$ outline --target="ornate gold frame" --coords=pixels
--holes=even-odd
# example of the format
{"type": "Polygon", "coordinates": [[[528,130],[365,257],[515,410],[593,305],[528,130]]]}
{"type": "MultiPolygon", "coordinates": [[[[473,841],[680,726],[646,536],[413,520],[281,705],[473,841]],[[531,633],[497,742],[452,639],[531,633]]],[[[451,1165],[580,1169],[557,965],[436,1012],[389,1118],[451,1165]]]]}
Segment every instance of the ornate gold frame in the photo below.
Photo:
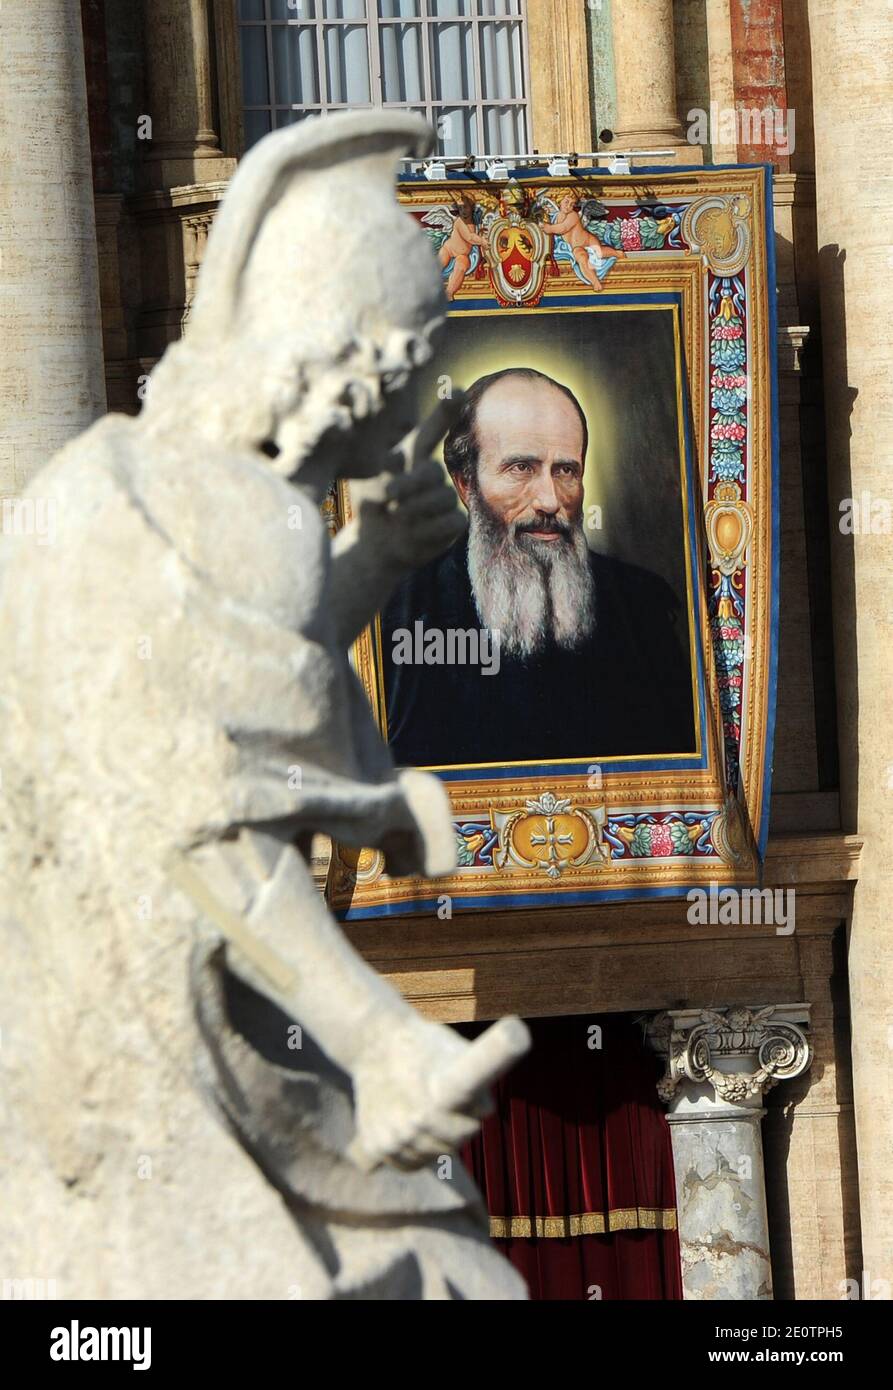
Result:
{"type": "MultiPolygon", "coordinates": [[[[386,879],[379,853],[334,850],[327,891],[335,909],[349,918],[443,908],[527,906],[682,894],[700,882],[743,886],[758,881],[766,835],[773,718],[777,581],[777,523],[774,271],[768,219],[772,201],[764,167],[646,171],[625,176],[589,174],[559,180],[521,173],[503,193],[509,213],[518,187],[574,192],[603,202],[612,218],[629,221],[634,237],[636,211],[658,204],[673,211],[673,230],[660,246],[632,250],[612,267],[602,308],[612,294],[677,296],[691,413],[694,493],[700,501],[697,553],[709,557],[701,570],[699,628],[704,660],[707,738],[700,766],[626,768],[615,758],[595,788],[587,772],[482,777],[485,766],[449,775],[448,785],[457,827],[488,826],[499,834],[490,863],[470,863],[436,883],[386,879]],[[717,474],[717,445],[716,372],[726,381],[746,379],[745,427],[741,471],[734,479],[717,474]],[[529,846],[532,816],[540,837],[549,797],[560,803],[567,855],[557,874],[513,848],[507,826],[521,829],[529,846]],[[746,347],[746,368],[732,378],[711,365],[711,351],[726,330],[746,347]],[[583,856],[570,850],[607,818],[609,835],[583,856]],[[740,706],[728,712],[729,688],[740,683],[740,706]],[[738,718],[737,744],[727,732],[738,718]],[[658,841],[654,854],[641,850],[658,841]],[[728,630],[741,642],[726,642],[728,630]]],[[[440,185],[415,178],[400,185],[400,200],[417,217],[464,192],[493,196],[493,187],[471,176],[440,185]]],[[[550,263],[537,313],[586,296],[587,289],[565,264],[550,263]]],[[[355,665],[384,730],[376,633],[368,630],[356,644],[355,665]]],[[[494,307],[491,277],[466,281],[457,298],[457,312],[519,313],[521,309],[494,307]]],[[[340,490],[338,523],[350,518],[349,489],[340,490]]]]}

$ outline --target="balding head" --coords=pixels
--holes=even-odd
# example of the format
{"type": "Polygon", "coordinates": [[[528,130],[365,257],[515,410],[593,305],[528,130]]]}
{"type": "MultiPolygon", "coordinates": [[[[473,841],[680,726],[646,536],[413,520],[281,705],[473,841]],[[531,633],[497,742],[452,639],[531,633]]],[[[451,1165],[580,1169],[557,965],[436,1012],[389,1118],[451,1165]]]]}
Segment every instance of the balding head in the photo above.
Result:
{"type": "Polygon", "coordinates": [[[485,626],[500,632],[504,652],[528,658],[551,643],[573,648],[588,637],[594,621],[593,585],[583,524],[583,475],[588,438],[585,416],[572,392],[544,374],[530,369],[511,369],[479,379],[469,390],[456,424],[445,441],[444,458],[469,513],[468,569],[477,610],[485,626]]]}
{"type": "Polygon", "coordinates": [[[581,466],[585,463],[588,441],[587,420],[577,399],[567,387],[533,368],[509,368],[480,378],[468,389],[460,412],[444,443],[444,461],[460,492],[464,491],[462,484],[475,485],[481,451],[481,434],[483,430],[487,457],[511,441],[522,448],[534,438],[541,438],[544,430],[557,431],[568,451],[577,455],[581,466]]]}

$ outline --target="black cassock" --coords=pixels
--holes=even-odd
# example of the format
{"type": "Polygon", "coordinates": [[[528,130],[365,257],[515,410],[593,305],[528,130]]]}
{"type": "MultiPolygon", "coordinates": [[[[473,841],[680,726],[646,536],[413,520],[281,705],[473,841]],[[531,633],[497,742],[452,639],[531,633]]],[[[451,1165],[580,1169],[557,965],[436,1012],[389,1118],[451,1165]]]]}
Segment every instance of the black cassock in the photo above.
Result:
{"type": "Polygon", "coordinates": [[[695,732],[687,617],[666,582],[648,570],[590,551],[597,617],[591,637],[571,652],[552,644],[530,659],[511,658],[501,651],[498,674],[486,674],[480,665],[395,664],[391,659],[395,637],[421,620],[426,630],[481,629],[467,569],[467,542],[463,538],[441,557],[404,580],[381,616],[388,740],[398,765],[462,765],[569,759],[596,762],[622,756],[694,752],[695,732]]]}

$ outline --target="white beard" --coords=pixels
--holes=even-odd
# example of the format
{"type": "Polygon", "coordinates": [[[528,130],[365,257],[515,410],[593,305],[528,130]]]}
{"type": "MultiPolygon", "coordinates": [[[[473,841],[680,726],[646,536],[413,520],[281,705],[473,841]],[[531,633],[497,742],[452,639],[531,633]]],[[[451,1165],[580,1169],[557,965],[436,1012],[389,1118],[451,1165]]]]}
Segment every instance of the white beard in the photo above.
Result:
{"type": "Polygon", "coordinates": [[[580,522],[571,528],[566,540],[549,544],[528,540],[518,532],[518,523],[503,524],[473,488],[468,495],[469,521],[468,566],[475,606],[483,626],[500,634],[500,649],[506,654],[524,658],[536,654],[552,642],[565,649],[577,648],[591,633],[595,622],[595,597],[587,543],[580,522]]]}

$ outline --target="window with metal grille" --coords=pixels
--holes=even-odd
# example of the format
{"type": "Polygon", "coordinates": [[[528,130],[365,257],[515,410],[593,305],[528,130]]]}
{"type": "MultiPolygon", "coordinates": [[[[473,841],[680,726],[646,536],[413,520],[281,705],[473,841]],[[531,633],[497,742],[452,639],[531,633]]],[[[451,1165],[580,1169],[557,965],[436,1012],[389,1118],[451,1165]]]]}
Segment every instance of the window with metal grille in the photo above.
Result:
{"type": "Polygon", "coordinates": [[[239,0],[238,10],[243,86],[243,113],[246,148],[274,128],[329,111],[378,106],[415,110],[435,126],[443,155],[520,153],[527,149],[527,66],[524,0],[239,0]]]}

